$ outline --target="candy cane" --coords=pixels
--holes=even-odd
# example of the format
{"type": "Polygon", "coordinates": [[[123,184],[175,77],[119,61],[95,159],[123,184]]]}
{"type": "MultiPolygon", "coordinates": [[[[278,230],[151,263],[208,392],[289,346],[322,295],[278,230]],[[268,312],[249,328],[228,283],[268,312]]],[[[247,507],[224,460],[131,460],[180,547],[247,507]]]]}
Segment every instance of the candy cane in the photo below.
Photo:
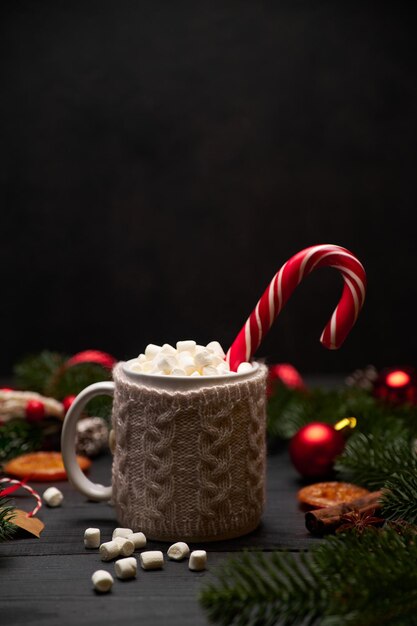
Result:
{"type": "Polygon", "coordinates": [[[341,272],[344,282],[343,292],[340,300],[321,336],[320,341],[327,349],[336,349],[341,346],[356,321],[365,299],[366,283],[366,276],[364,268],[357,258],[348,250],[339,246],[328,244],[309,247],[301,251],[289,259],[275,275],[228,351],[226,359],[229,363],[231,370],[236,371],[240,363],[250,360],[258,348],[263,338],[299,283],[314,270],[323,267],[332,267],[337,269],[341,272]]]}
{"type": "Polygon", "coordinates": [[[32,517],[38,512],[42,505],[42,501],[40,496],[37,491],[36,491],[31,487],[23,482],[18,480],[7,478],[0,479],[0,483],[7,482],[17,486],[15,487],[11,487],[0,492],[0,496],[4,496],[9,494],[21,487],[27,490],[30,494],[34,496],[37,501],[37,505],[35,507],[27,516],[32,517]]]}

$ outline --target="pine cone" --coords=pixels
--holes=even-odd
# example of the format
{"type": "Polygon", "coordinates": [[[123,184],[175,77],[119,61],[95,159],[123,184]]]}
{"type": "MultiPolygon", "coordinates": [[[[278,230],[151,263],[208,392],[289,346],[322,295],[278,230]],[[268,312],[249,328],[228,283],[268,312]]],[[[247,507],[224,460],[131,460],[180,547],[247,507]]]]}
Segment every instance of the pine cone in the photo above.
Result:
{"type": "Polygon", "coordinates": [[[368,365],[365,369],[357,369],[345,379],[346,386],[357,387],[370,391],[373,390],[376,381],[378,377],[378,372],[376,368],[372,365],[368,365]]]}
{"type": "Polygon", "coordinates": [[[78,421],[77,425],[76,442],[76,450],[77,454],[84,455],[91,457],[97,456],[101,452],[107,448],[108,444],[109,430],[105,420],[99,417],[88,417],[78,421]]]}

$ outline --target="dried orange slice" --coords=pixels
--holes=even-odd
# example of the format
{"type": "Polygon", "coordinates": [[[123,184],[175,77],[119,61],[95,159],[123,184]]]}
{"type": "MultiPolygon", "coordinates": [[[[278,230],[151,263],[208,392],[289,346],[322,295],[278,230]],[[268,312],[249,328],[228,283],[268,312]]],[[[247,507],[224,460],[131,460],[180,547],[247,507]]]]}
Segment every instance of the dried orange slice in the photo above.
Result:
{"type": "Polygon", "coordinates": [[[301,504],[313,508],[322,508],[348,502],[361,497],[369,493],[368,490],[353,484],[335,481],[333,482],[323,482],[310,485],[303,488],[298,491],[298,499],[301,504]]]}
{"type": "MultiPolygon", "coordinates": [[[[4,472],[22,478],[26,477],[34,481],[44,482],[66,480],[67,476],[63,462],[61,453],[57,452],[35,452],[22,455],[15,458],[8,462],[4,467],[4,472]]],[[[87,470],[91,464],[91,460],[86,457],[81,456],[77,456],[77,461],[80,467],[83,471],[87,470]]]]}

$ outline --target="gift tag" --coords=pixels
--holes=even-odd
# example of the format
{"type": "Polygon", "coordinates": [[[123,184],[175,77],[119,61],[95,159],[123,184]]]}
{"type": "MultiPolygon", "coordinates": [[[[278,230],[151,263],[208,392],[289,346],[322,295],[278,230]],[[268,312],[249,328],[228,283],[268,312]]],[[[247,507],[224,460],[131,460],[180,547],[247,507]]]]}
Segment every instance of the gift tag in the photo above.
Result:
{"type": "Polygon", "coordinates": [[[10,521],[18,527],[22,529],[39,538],[41,533],[43,530],[45,525],[42,521],[35,517],[29,517],[27,512],[19,509],[15,509],[13,518],[10,521]]]}

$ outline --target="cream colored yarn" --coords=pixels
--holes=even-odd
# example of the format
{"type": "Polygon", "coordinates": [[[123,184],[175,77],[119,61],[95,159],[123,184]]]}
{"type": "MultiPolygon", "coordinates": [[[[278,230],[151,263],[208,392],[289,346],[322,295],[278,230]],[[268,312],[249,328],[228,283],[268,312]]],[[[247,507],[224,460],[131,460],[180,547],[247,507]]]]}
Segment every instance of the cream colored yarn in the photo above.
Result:
{"type": "Polygon", "coordinates": [[[143,532],[151,539],[172,541],[180,539],[189,541],[216,540],[240,536],[251,531],[259,524],[265,500],[265,479],[266,449],[265,436],[266,402],[265,392],[267,368],[260,363],[256,374],[249,380],[239,382],[231,380],[225,384],[185,392],[158,390],[138,384],[127,377],[119,363],[113,371],[115,390],[112,419],[116,443],[113,464],[113,499],[120,524],[143,532]]]}

